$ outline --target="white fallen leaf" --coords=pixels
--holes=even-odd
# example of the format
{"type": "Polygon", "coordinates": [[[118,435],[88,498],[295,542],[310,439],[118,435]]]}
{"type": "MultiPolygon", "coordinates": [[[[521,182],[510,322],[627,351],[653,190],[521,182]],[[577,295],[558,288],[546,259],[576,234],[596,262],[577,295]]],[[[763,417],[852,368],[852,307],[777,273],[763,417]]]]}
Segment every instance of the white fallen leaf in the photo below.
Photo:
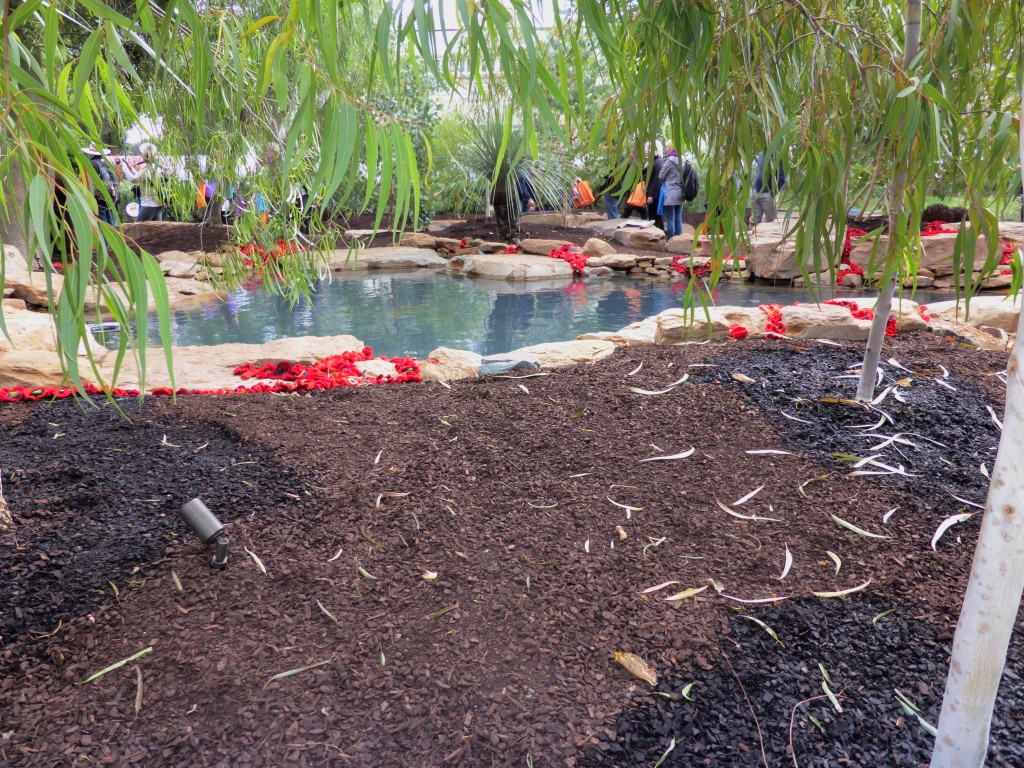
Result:
{"type": "Polygon", "coordinates": [[[266,575],[267,574],[267,570],[264,565],[260,558],[253,552],[247,548],[244,548],[246,552],[250,555],[252,559],[262,573],[266,575]]]}
{"type": "Polygon", "coordinates": [[[642,511],[644,507],[633,506],[619,503],[608,497],[605,498],[614,505],[626,511],[627,515],[627,519],[630,519],[632,511],[642,511]]]}
{"type": "Polygon", "coordinates": [[[589,554],[590,550],[590,541],[591,540],[587,539],[584,544],[584,548],[585,552],[589,554]]]}
{"type": "Polygon", "coordinates": [[[873,580],[869,579],[867,581],[855,587],[844,590],[833,592],[811,592],[816,596],[824,598],[830,598],[841,597],[861,591],[867,588],[873,580]]]}
{"type": "Polygon", "coordinates": [[[778,580],[784,580],[791,568],[793,562],[793,558],[787,544],[785,547],[785,560],[783,569],[781,574],[778,578],[778,580]]]}
{"type": "Polygon", "coordinates": [[[721,597],[743,604],[756,604],[775,603],[783,601],[790,598],[787,596],[775,596],[767,598],[755,599],[744,599],[722,593],[721,597]]]}
{"type": "Polygon", "coordinates": [[[781,520],[773,518],[765,517],[754,515],[749,516],[740,514],[732,510],[717,499],[716,502],[720,508],[728,514],[739,519],[750,521],[762,521],[781,522],[781,520]]]}
{"type": "Polygon", "coordinates": [[[746,453],[750,455],[793,455],[789,451],[770,449],[759,449],[757,450],[747,450],[746,453]]]}
{"type": "Polygon", "coordinates": [[[807,424],[812,424],[813,422],[791,415],[784,411],[780,411],[781,415],[791,420],[807,424]]]}
{"type": "Polygon", "coordinates": [[[937,551],[937,543],[948,529],[952,526],[970,519],[976,513],[962,513],[946,518],[937,528],[931,540],[931,546],[933,550],[937,551]]]}
{"type": "Polygon", "coordinates": [[[983,462],[980,466],[980,471],[986,478],[990,478],[990,475],[985,464],[983,462]]]}
{"type": "Polygon", "coordinates": [[[743,614],[740,614],[740,617],[751,621],[757,624],[777,642],[784,647],[784,643],[779,638],[775,631],[764,622],[754,617],[743,614]]]}
{"type": "Polygon", "coordinates": [[[376,456],[375,460],[374,461],[374,465],[378,464],[380,461],[381,457],[383,453],[383,449],[381,449],[376,456]]]}
{"type": "Polygon", "coordinates": [[[641,463],[653,461],[674,460],[687,458],[695,452],[695,448],[692,448],[674,455],[652,457],[640,460],[641,463]]]}
{"type": "Polygon", "coordinates": [[[754,379],[739,372],[735,372],[731,375],[733,379],[739,382],[747,384],[753,384],[757,382],[754,379]]]}
{"type": "Polygon", "coordinates": [[[641,370],[643,366],[643,362],[641,362],[637,367],[630,372],[625,375],[628,376],[633,376],[639,373],[641,370]]]}
{"type": "Polygon", "coordinates": [[[529,390],[528,389],[525,385],[521,384],[517,385],[524,393],[529,394],[529,390]]]}
{"type": "Polygon", "coordinates": [[[361,566],[358,566],[357,569],[358,573],[365,578],[371,580],[375,580],[378,578],[372,575],[361,566]]]}
{"type": "Polygon", "coordinates": [[[890,539],[890,536],[882,535],[869,532],[833,514],[831,517],[836,523],[859,535],[866,537],[880,539],[890,539]]]}
{"type": "Polygon", "coordinates": [[[983,509],[986,507],[984,505],[969,501],[954,494],[950,493],[949,495],[953,498],[960,502],[972,507],[979,509],[983,509]]]}
{"type": "Polygon", "coordinates": [[[841,568],[842,562],[841,558],[835,553],[831,551],[826,551],[826,553],[833,561],[836,565],[835,570],[835,575],[838,576],[841,568]]]}
{"type": "Polygon", "coordinates": [[[724,585],[720,582],[713,578],[709,578],[708,581],[717,593],[721,594],[724,590],[724,585]]]}
{"type": "Polygon", "coordinates": [[[343,551],[343,548],[339,548],[337,552],[333,557],[329,558],[327,562],[332,562],[338,559],[341,555],[343,551]]]}
{"type": "Polygon", "coordinates": [[[669,581],[644,589],[641,594],[648,594],[656,592],[661,590],[667,587],[681,582],[672,580],[674,581],[669,581]]]}
{"type": "Polygon", "coordinates": [[[900,508],[896,507],[897,508],[893,508],[885,513],[882,518],[883,524],[887,524],[893,515],[900,508]]]}
{"type": "Polygon", "coordinates": [[[425,570],[421,576],[422,579],[426,581],[433,581],[437,579],[439,573],[429,570],[425,570]]]}
{"type": "Polygon", "coordinates": [[[670,393],[674,389],[683,383],[690,377],[686,373],[682,378],[675,382],[667,386],[667,388],[660,390],[647,390],[635,387],[627,387],[628,390],[637,394],[652,396],[670,393]]]}
{"type": "Polygon", "coordinates": [[[739,506],[743,504],[751,499],[759,493],[766,486],[762,485],[757,488],[751,492],[734,502],[732,506],[739,506]]]}

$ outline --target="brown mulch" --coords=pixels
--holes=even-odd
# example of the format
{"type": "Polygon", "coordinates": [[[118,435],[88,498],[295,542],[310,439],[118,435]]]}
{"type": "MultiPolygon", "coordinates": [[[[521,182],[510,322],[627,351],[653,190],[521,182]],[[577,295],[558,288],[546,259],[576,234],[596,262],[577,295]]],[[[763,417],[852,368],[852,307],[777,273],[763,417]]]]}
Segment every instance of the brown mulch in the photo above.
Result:
{"type": "Polygon", "coordinates": [[[185,252],[199,251],[214,252],[231,243],[232,228],[211,222],[203,224],[184,222],[158,222],[160,223],[125,224],[122,228],[129,246],[135,251],[144,250],[155,255],[174,250],[185,252]]]}
{"type": "MultiPolygon", "coordinates": [[[[752,624],[736,634],[736,604],[712,590],[672,604],[661,598],[716,578],[727,595],[748,599],[842,589],[873,580],[850,605],[891,607],[932,629],[936,658],[920,670],[880,662],[884,690],[939,670],[968,571],[977,520],[964,524],[933,553],[928,543],[937,523],[957,509],[937,475],[909,483],[852,478],[829,455],[853,423],[875,420],[833,404],[802,411],[778,390],[834,392],[846,384],[823,383],[859,358],[860,349],[745,341],[741,344],[622,350],[607,362],[514,381],[507,378],[335,391],[300,397],[238,396],[124,404],[131,425],[106,407],[97,412],[70,402],[11,407],[0,422],[0,460],[17,525],[0,539],[0,569],[15,574],[0,597],[22,615],[6,622],[0,661],[0,764],[31,766],[84,764],[165,766],[486,765],[652,765],[666,746],[629,743],[622,719],[634,701],[650,701],[650,688],[610,661],[612,651],[633,651],[670,675],[715,675],[740,642],[773,642],[752,624]],[[224,573],[208,569],[208,554],[175,517],[181,502],[201,495],[229,526],[232,559],[224,573]],[[734,511],[777,518],[782,522],[743,522],[720,510],[763,485],[761,493],[734,511]],[[150,646],[153,652],[89,685],[76,685],[87,676],[150,646]],[[833,514],[894,539],[863,539],[831,522],[833,514]],[[686,373],[692,381],[661,397],[633,394],[626,385],[658,390],[686,373]],[[638,461],[691,448],[693,456],[679,461],[638,461]],[[787,546],[795,562],[784,583],[778,580],[787,546]],[[272,682],[273,675],[323,662],[322,666],[272,682]],[[680,583],[648,596],[642,589],[671,579],[680,583]],[[803,416],[814,428],[778,416],[780,408],[803,416]],[[755,386],[733,380],[734,370],[756,377],[755,386]],[[902,510],[883,528],[880,515],[895,506],[902,510]],[[789,455],[750,455],[750,449],[787,450],[789,455]],[[844,560],[838,577],[826,549],[844,560]]],[[[1000,389],[991,383],[1007,356],[966,350],[949,341],[923,336],[896,340],[886,352],[919,373],[922,402],[943,410],[932,435],[950,429],[942,457],[965,467],[999,439],[991,424],[977,422],[987,403],[1001,411],[1000,389]],[[958,415],[927,378],[940,362],[948,369],[964,412],[958,415]]],[[[672,765],[757,765],[755,742],[736,743],[723,719],[724,744],[692,755],[682,745],[672,765]]],[[[806,673],[806,658],[776,663],[766,651],[765,690],[806,673]]],[[[882,652],[858,646],[843,663],[876,666],[882,652]]],[[[792,609],[838,621],[822,601],[808,599],[792,609]]],[[[960,493],[984,493],[966,471],[948,479],[960,493]]],[[[915,418],[912,407],[886,402],[896,418],[915,418]]],[[[783,626],[779,614],[750,612],[783,626]]]]}

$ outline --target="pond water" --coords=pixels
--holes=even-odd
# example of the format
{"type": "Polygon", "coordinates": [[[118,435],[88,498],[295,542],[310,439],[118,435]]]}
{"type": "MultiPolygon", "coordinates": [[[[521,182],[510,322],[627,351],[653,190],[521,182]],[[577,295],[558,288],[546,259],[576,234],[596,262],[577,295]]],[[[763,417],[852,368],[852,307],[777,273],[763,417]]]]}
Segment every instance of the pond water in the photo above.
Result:
{"type": "MultiPolygon", "coordinates": [[[[500,353],[543,342],[571,340],[586,332],[610,331],[682,304],[686,283],[624,277],[568,283],[562,280],[521,283],[458,277],[422,271],[374,272],[342,276],[318,283],[309,303],[301,300],[292,307],[286,299],[263,292],[239,291],[222,300],[215,299],[172,310],[171,329],[173,346],[212,345],[227,343],[261,343],[284,337],[352,334],[374,349],[377,354],[424,356],[439,346],[472,350],[484,355],[500,353]]],[[[814,301],[809,292],[797,289],[754,285],[734,280],[722,282],[711,298],[719,305],[791,304],[795,301],[814,301]]],[[[951,298],[952,294],[920,291],[917,300],[925,302],[951,298]]],[[[97,335],[109,348],[117,347],[117,328],[97,335]]],[[[153,315],[147,333],[151,343],[159,344],[160,335],[153,315]]],[[[862,293],[843,290],[837,296],[857,299],[862,293]]]]}

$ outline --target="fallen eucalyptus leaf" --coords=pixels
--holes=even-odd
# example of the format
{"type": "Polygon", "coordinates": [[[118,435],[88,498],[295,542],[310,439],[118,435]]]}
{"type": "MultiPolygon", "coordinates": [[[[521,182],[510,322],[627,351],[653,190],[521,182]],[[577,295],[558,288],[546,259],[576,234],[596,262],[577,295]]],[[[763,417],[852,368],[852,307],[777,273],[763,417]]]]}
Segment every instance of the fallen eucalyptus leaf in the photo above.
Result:
{"type": "Polygon", "coordinates": [[[328,659],[311,665],[276,674],[269,679],[268,683],[302,673],[325,665],[331,663],[331,659],[328,659]]]}
{"type": "Polygon", "coordinates": [[[838,576],[841,568],[842,562],[841,558],[835,553],[831,551],[826,551],[826,553],[833,561],[836,565],[835,570],[835,575],[838,576]]]}
{"type": "Polygon", "coordinates": [[[885,513],[882,518],[883,524],[887,524],[890,519],[895,512],[900,508],[893,508],[885,513]]]}
{"type": "Polygon", "coordinates": [[[793,558],[787,544],[785,547],[785,560],[783,569],[781,574],[778,578],[778,580],[784,580],[791,568],[793,562],[793,558]]]}
{"type": "Polygon", "coordinates": [[[615,527],[615,530],[619,537],[619,541],[625,541],[628,537],[627,533],[623,527],[620,525],[615,527]]]}
{"type": "Polygon", "coordinates": [[[751,499],[759,493],[766,486],[762,485],[733,503],[733,506],[739,506],[743,504],[751,499]]]}
{"type": "Polygon", "coordinates": [[[647,682],[653,687],[657,684],[657,674],[654,668],[641,658],[633,653],[619,652],[614,652],[614,661],[620,664],[628,671],[636,677],[647,682]]]}
{"type": "Polygon", "coordinates": [[[656,592],[669,586],[675,584],[682,583],[678,581],[668,581],[657,585],[647,588],[643,590],[642,594],[648,594],[656,592]]]}
{"type": "Polygon", "coordinates": [[[363,577],[370,580],[375,580],[378,578],[372,575],[361,566],[358,566],[357,569],[358,573],[363,577]]]}
{"type": "Polygon", "coordinates": [[[787,596],[773,596],[768,598],[754,599],[744,599],[722,593],[722,597],[739,603],[751,605],[781,602],[790,598],[787,596]]]}
{"type": "Polygon", "coordinates": [[[733,379],[739,382],[747,384],[753,384],[757,382],[754,379],[742,373],[735,372],[731,375],[733,379]]]}
{"type": "Polygon", "coordinates": [[[713,578],[709,578],[708,581],[717,593],[721,594],[724,590],[724,585],[720,582],[713,578]]]}
{"type": "Polygon", "coordinates": [[[781,522],[781,520],[775,518],[763,517],[755,515],[748,516],[740,514],[732,510],[721,502],[716,497],[716,502],[720,508],[728,514],[736,518],[748,521],[764,521],[781,522]]]}
{"type": "Polygon", "coordinates": [[[83,685],[93,681],[105,675],[110,672],[114,671],[139,658],[144,655],[153,651],[151,646],[127,658],[115,663],[92,675],[82,681],[79,685],[83,685]]]}
{"type": "Polygon", "coordinates": [[[853,524],[833,514],[831,517],[836,523],[849,530],[859,535],[866,537],[878,539],[890,539],[891,536],[882,535],[869,532],[860,528],[853,524]]]}
{"type": "Polygon", "coordinates": [[[266,575],[267,574],[267,570],[260,558],[253,552],[247,548],[244,548],[245,550],[250,556],[261,572],[266,575]]]}
{"type": "Polygon", "coordinates": [[[949,528],[958,523],[964,522],[974,516],[975,513],[962,513],[946,518],[937,528],[931,540],[931,546],[933,550],[937,551],[937,543],[949,528]]]}
{"type": "Polygon", "coordinates": [[[437,579],[439,573],[429,570],[425,570],[421,576],[422,579],[426,581],[433,581],[437,579]]]}
{"type": "Polygon", "coordinates": [[[777,642],[785,648],[785,645],[779,638],[775,631],[772,628],[762,621],[754,617],[743,614],[740,614],[740,617],[751,621],[757,624],[777,642]]]}
{"type": "Polygon", "coordinates": [[[702,592],[707,589],[707,585],[695,588],[689,588],[664,599],[664,602],[670,602],[683,600],[687,598],[692,597],[702,592]]]}
{"type": "Polygon", "coordinates": [[[695,452],[695,448],[691,447],[691,448],[678,454],[673,455],[652,457],[640,460],[641,463],[645,462],[658,461],[683,459],[687,458],[695,452]]]}
{"type": "Polygon", "coordinates": [[[315,601],[322,613],[327,616],[330,620],[336,624],[339,623],[337,619],[318,599],[315,601]]]}
{"type": "Polygon", "coordinates": [[[633,376],[639,373],[643,367],[643,362],[641,362],[637,367],[630,372],[625,375],[627,376],[633,376]]]}
{"type": "Polygon", "coordinates": [[[771,449],[760,449],[756,450],[747,450],[746,453],[750,455],[792,455],[792,453],[788,451],[771,449]]]}
{"type": "Polygon", "coordinates": [[[811,592],[816,596],[824,598],[832,598],[841,597],[861,591],[867,588],[873,580],[869,579],[867,581],[855,587],[844,590],[832,592],[811,592]]]}
{"type": "Polygon", "coordinates": [[[681,692],[681,695],[685,698],[691,701],[696,700],[688,694],[690,693],[696,682],[691,682],[684,687],[681,692]]]}

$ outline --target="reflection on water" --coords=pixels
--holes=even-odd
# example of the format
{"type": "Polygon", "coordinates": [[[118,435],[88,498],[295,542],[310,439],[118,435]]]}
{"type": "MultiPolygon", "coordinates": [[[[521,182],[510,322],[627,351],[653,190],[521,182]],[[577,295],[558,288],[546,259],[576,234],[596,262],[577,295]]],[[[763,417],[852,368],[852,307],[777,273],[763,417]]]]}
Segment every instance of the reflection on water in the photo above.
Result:
{"type": "MultiPolygon", "coordinates": [[[[172,311],[171,330],[173,346],[210,345],[225,343],[261,343],[284,337],[352,334],[373,348],[377,354],[423,356],[439,346],[473,350],[486,355],[544,342],[570,340],[583,333],[614,330],[683,303],[687,283],[656,281],[623,277],[567,283],[563,280],[522,283],[456,277],[421,271],[345,275],[319,283],[310,300],[291,306],[282,298],[259,292],[239,291],[222,300],[215,299],[172,311]]],[[[716,304],[752,306],[768,303],[790,304],[796,301],[814,301],[807,291],[767,286],[752,286],[736,280],[723,282],[711,297],[716,304]]],[[[160,343],[155,317],[150,317],[148,333],[151,343],[160,343]]],[[[113,348],[117,342],[117,332],[103,334],[103,342],[113,348]]],[[[950,296],[930,292],[918,300],[933,301],[950,296]]],[[[857,298],[857,292],[841,291],[842,297],[857,298]]]]}

